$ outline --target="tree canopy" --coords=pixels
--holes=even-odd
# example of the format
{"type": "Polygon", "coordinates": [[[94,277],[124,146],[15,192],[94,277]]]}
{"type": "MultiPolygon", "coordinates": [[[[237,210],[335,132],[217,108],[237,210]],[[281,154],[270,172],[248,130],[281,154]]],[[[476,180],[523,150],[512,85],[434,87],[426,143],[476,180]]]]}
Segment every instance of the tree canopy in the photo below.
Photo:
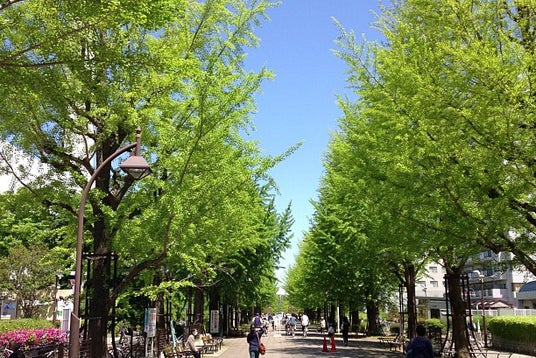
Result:
{"type": "MultiPolygon", "coordinates": [[[[459,281],[468,258],[485,249],[510,252],[534,274],[534,168],[534,92],[531,85],[534,79],[534,7],[523,1],[472,1],[404,0],[383,8],[376,25],[385,38],[381,43],[358,43],[353,33],[345,31],[342,25],[336,53],[348,65],[348,83],[355,91],[355,99],[340,98],[342,113],[339,133],[333,136],[326,158],[326,170],[310,232],[299,255],[315,254],[307,260],[346,261],[351,276],[368,275],[370,280],[380,282],[374,273],[387,265],[418,269],[425,260],[442,261],[452,282],[459,281]],[[364,258],[371,254],[377,260],[348,260],[347,255],[364,258]],[[351,251],[344,241],[349,241],[357,250],[351,251]]],[[[453,304],[453,314],[464,313],[459,288],[454,284],[449,290],[453,304]]],[[[463,322],[455,319],[457,349],[464,352],[463,322]]],[[[337,280],[335,273],[326,273],[323,282],[337,280]]],[[[338,272],[349,285],[354,282],[338,272]]]]}
{"type": "MultiPolygon", "coordinates": [[[[49,211],[72,214],[57,245],[73,248],[76,215],[80,201],[79,193],[99,165],[130,141],[137,126],[142,128],[143,154],[151,164],[154,174],[139,183],[121,174],[117,164],[124,156],[104,167],[99,173],[89,196],[85,220],[84,250],[105,257],[113,252],[120,256],[121,279],[111,295],[105,293],[110,287],[96,287],[90,306],[93,314],[105,318],[113,301],[142,271],[161,272],[162,266],[182,277],[191,272],[192,285],[208,286],[227,279],[251,278],[274,285],[274,266],[288,245],[292,218],[290,210],[279,214],[272,203],[278,189],[267,171],[293,152],[294,147],[276,157],[262,157],[255,142],[247,139],[253,127],[250,116],[255,108],[253,96],[271,73],[262,67],[256,72],[246,72],[242,66],[247,47],[258,46],[253,29],[266,19],[265,11],[275,4],[264,1],[214,0],[199,2],[172,0],[161,2],[146,1],[86,2],[71,3],[43,0],[37,1],[3,2],[0,8],[1,43],[0,48],[0,137],[29,158],[45,165],[42,171],[34,174],[24,162],[15,168],[7,155],[3,156],[2,171],[14,174],[49,211]]],[[[91,276],[101,279],[109,274],[108,264],[96,260],[91,276]]],[[[101,339],[103,326],[90,330],[93,339],[101,339]]],[[[145,276],[146,283],[159,283],[152,278],[145,276]]]]}

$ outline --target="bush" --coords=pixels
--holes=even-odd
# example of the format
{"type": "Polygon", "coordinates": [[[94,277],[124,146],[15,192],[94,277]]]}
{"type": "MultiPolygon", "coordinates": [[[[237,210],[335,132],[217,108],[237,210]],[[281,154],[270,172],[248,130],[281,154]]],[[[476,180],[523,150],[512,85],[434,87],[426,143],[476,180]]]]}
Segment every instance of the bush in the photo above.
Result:
{"type": "Polygon", "coordinates": [[[47,320],[33,319],[26,319],[4,320],[0,320],[0,333],[18,330],[32,329],[45,328],[53,328],[54,326],[52,322],[47,320]]]}
{"type": "Polygon", "coordinates": [[[399,335],[400,333],[400,324],[398,323],[392,323],[389,328],[390,332],[388,332],[392,335],[399,335]]]}
{"type": "Polygon", "coordinates": [[[36,347],[64,343],[66,339],[65,333],[55,328],[35,328],[33,329],[20,329],[12,331],[0,333],[0,345],[4,347],[8,347],[12,348],[16,343],[21,345],[24,350],[29,350],[36,347]]]}
{"type": "Polygon", "coordinates": [[[442,330],[446,328],[446,323],[437,318],[433,318],[431,319],[427,319],[424,324],[426,326],[424,327],[433,328],[438,328],[442,329],[442,330]]]}
{"type": "Polygon", "coordinates": [[[492,334],[512,341],[531,342],[536,341],[536,317],[532,316],[526,316],[522,317],[518,316],[500,316],[498,317],[490,317],[487,321],[487,328],[492,334]]]}

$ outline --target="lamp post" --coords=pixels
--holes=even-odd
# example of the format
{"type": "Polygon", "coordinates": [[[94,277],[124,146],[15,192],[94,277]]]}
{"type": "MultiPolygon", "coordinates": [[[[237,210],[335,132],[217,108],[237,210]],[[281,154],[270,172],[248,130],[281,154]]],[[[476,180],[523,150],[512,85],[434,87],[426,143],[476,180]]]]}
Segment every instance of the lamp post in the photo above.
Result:
{"type": "Polygon", "coordinates": [[[484,305],[484,275],[478,270],[474,270],[473,273],[477,275],[477,276],[480,280],[481,290],[481,309],[482,315],[481,313],[482,319],[482,326],[484,341],[484,348],[488,348],[487,342],[487,338],[486,319],[484,305]]]}
{"type": "Polygon", "coordinates": [[[79,316],[80,304],[81,276],[82,262],[84,214],[87,197],[92,185],[98,176],[103,167],[122,154],[134,148],[135,148],[134,154],[132,155],[120,165],[120,168],[136,179],[141,179],[152,172],[150,167],[145,159],[140,156],[141,138],[141,129],[138,127],[136,131],[136,142],[128,145],[119,149],[103,161],[95,170],[95,171],[88,181],[82,193],[80,205],[78,212],[77,240],[75,270],[75,278],[73,300],[73,310],[71,314],[69,348],[69,358],[78,358],[80,351],[80,320],[79,316]]]}

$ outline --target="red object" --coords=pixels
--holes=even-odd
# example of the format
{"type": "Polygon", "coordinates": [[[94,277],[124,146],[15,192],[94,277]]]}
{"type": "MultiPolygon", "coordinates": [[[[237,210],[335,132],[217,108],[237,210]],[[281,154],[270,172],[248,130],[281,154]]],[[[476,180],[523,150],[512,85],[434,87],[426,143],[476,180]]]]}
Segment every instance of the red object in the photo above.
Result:
{"type": "Polygon", "coordinates": [[[326,337],[324,334],[323,344],[323,348],[322,352],[328,352],[327,345],[326,337]]]}
{"type": "Polygon", "coordinates": [[[331,352],[336,352],[336,348],[334,334],[331,338],[331,352]]]}

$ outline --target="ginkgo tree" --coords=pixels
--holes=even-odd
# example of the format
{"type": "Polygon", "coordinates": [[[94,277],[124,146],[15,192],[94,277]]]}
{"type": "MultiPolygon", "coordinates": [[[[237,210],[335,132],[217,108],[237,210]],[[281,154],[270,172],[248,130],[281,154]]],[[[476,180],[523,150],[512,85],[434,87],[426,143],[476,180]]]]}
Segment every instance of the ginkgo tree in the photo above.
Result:
{"type": "Polygon", "coordinates": [[[533,74],[534,52],[530,45],[535,35],[526,29],[533,16],[534,8],[522,1],[400,1],[385,9],[377,25],[386,38],[384,44],[369,44],[368,48],[357,45],[352,35],[342,34],[340,55],[350,67],[349,82],[356,87],[356,105],[344,105],[346,124],[342,131],[355,134],[357,140],[350,143],[360,148],[355,159],[358,167],[364,160],[372,164],[368,175],[363,172],[354,180],[362,180],[388,193],[396,204],[384,207],[385,211],[398,207],[399,216],[384,216],[383,227],[398,227],[399,239],[391,243],[398,253],[403,246],[421,256],[443,261],[449,277],[448,286],[453,315],[453,335],[458,355],[468,355],[464,321],[460,319],[465,309],[459,284],[467,259],[486,247],[495,251],[509,251],[533,273],[534,269],[532,238],[534,208],[532,204],[534,176],[530,174],[534,155],[533,128],[527,122],[534,116],[531,103],[535,100],[530,87],[533,74]]]}
{"type": "MultiPolygon", "coordinates": [[[[327,251],[316,250],[318,257],[326,253],[335,260],[353,251],[334,250],[345,240],[369,240],[367,246],[376,247],[377,259],[362,262],[374,266],[387,264],[386,258],[409,268],[413,265],[417,271],[424,260],[441,261],[446,267],[449,299],[452,310],[453,338],[458,356],[468,356],[468,344],[463,317],[466,308],[462,296],[460,281],[466,272],[465,265],[468,259],[486,248],[496,251],[509,251],[534,274],[534,177],[533,173],[534,143],[534,96],[531,84],[534,78],[534,7],[524,1],[464,1],[408,0],[395,2],[383,9],[376,25],[385,37],[382,43],[357,43],[354,35],[341,29],[338,54],[349,67],[348,82],[355,89],[356,99],[341,99],[342,117],[339,136],[333,139],[327,156],[326,173],[311,234],[326,241],[327,251]]],[[[358,267],[348,266],[347,270],[360,271],[358,267]]]]}
{"type": "MultiPolygon", "coordinates": [[[[49,209],[71,213],[70,233],[60,245],[74,247],[75,218],[79,203],[79,193],[96,168],[117,150],[133,140],[136,126],[142,127],[143,154],[151,165],[154,174],[138,183],[121,174],[116,162],[109,163],[100,171],[88,198],[85,219],[84,251],[106,259],[94,260],[88,282],[89,314],[99,320],[90,319],[88,329],[94,357],[104,357],[106,331],[110,311],[116,298],[142,272],[153,272],[144,279],[158,286],[161,269],[178,265],[192,274],[192,284],[212,282],[219,274],[237,269],[237,252],[255,255],[259,247],[272,264],[288,244],[289,226],[292,220],[288,212],[280,214],[269,204],[276,187],[267,172],[294,149],[274,158],[262,157],[255,143],[244,139],[252,128],[250,116],[254,109],[253,95],[271,74],[267,71],[247,72],[243,69],[244,48],[258,45],[253,31],[265,18],[265,12],[272,4],[262,0],[152,1],[79,2],[75,4],[42,0],[36,1],[4,2],[0,6],[1,41],[0,50],[0,137],[31,158],[47,166],[45,171],[33,173],[25,166],[10,166],[8,157],[2,165],[3,171],[16,173],[26,187],[39,188],[40,199],[49,209]],[[110,256],[113,252],[120,257],[120,282],[110,288],[110,256]]],[[[265,270],[248,267],[246,276],[271,275],[265,270]]],[[[251,260],[256,264],[266,264],[264,260],[251,260]]]]}

